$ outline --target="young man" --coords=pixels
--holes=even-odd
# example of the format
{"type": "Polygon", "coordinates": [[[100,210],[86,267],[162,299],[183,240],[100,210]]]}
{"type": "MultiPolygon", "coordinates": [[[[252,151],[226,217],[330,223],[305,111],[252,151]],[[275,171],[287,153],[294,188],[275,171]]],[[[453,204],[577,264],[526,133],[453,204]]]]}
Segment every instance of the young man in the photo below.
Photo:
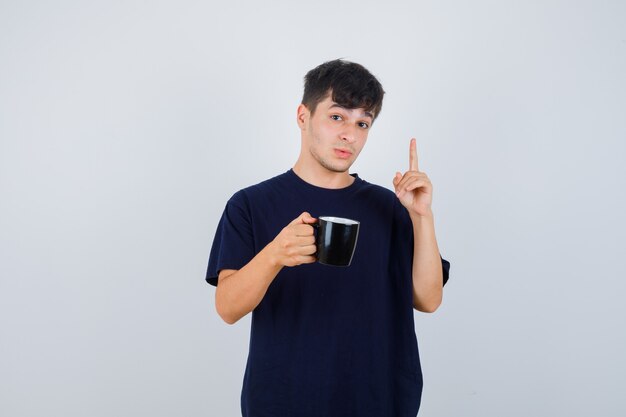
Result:
{"type": "Polygon", "coordinates": [[[225,322],[232,324],[252,311],[252,318],[249,352],[241,397],[242,416],[302,416],[415,417],[419,409],[422,389],[422,376],[412,311],[434,312],[441,303],[443,286],[448,278],[450,263],[442,258],[437,245],[431,208],[433,188],[426,174],[419,171],[414,138],[410,143],[408,172],[397,172],[391,181],[396,193],[368,182],[348,171],[365,145],[370,128],[381,111],[384,92],[379,81],[360,64],[335,59],[306,73],[303,99],[297,110],[297,121],[301,131],[301,153],[293,168],[270,179],[236,192],[227,203],[217,229],[210,255],[206,280],[216,287],[216,309],[225,322]],[[334,267],[317,263],[313,223],[320,214],[360,220],[360,230],[356,249],[350,267],[334,267]]]}

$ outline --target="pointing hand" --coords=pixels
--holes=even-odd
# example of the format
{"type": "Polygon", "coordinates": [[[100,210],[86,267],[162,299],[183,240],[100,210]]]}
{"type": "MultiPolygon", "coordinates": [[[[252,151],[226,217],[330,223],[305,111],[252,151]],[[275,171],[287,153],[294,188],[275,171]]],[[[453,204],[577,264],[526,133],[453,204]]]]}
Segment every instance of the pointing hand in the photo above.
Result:
{"type": "Polygon", "coordinates": [[[428,177],[425,173],[419,171],[418,166],[418,161],[415,137],[410,140],[409,159],[409,170],[402,175],[400,172],[396,172],[393,183],[396,193],[402,205],[412,214],[420,216],[427,216],[432,215],[432,211],[431,207],[432,203],[433,186],[428,177]]]}

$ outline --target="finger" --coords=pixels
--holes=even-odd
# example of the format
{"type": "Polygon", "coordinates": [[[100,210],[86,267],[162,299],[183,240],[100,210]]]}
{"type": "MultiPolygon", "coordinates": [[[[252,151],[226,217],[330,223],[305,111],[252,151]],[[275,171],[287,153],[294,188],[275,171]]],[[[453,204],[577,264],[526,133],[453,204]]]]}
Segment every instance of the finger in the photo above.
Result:
{"type": "Polygon", "coordinates": [[[291,222],[290,225],[301,224],[307,223],[307,219],[309,222],[316,221],[316,219],[311,216],[308,212],[303,212],[303,213],[291,222]]]}
{"type": "Polygon", "coordinates": [[[313,263],[317,261],[317,258],[314,256],[301,256],[297,259],[299,260],[300,264],[304,264],[313,263]]]}
{"type": "Polygon", "coordinates": [[[315,237],[313,236],[298,236],[296,240],[296,244],[301,247],[307,247],[312,245],[315,246],[315,237]]]}
{"type": "Polygon", "coordinates": [[[397,189],[401,189],[405,187],[407,183],[408,183],[419,177],[419,173],[418,173],[414,171],[408,171],[403,177],[397,185],[396,187],[397,189]]]}
{"type": "Polygon", "coordinates": [[[410,142],[410,156],[409,160],[410,164],[409,170],[412,171],[419,171],[418,166],[417,147],[415,138],[412,138],[410,142]]]}
{"type": "Polygon", "coordinates": [[[314,234],[314,227],[308,224],[296,224],[298,225],[294,225],[294,232],[296,236],[310,236],[314,234]]]}
{"type": "Polygon", "coordinates": [[[317,219],[309,215],[308,217],[304,218],[304,222],[307,224],[317,223],[317,219]]]}
{"type": "Polygon", "coordinates": [[[402,177],[402,174],[400,172],[396,172],[395,177],[394,175],[393,182],[394,186],[398,186],[396,185],[401,181],[402,177]]]}
{"type": "Polygon", "coordinates": [[[299,252],[302,255],[312,255],[317,251],[317,247],[314,245],[306,245],[308,246],[303,246],[299,252]]]}
{"type": "Polygon", "coordinates": [[[298,263],[317,261],[316,254],[316,250],[315,246],[310,246],[308,247],[302,247],[292,254],[290,257],[298,263]]]}
{"type": "Polygon", "coordinates": [[[404,188],[405,191],[411,191],[417,188],[418,188],[422,187],[426,185],[426,182],[422,179],[421,179],[416,180],[416,181],[408,183],[404,188]]]}
{"type": "Polygon", "coordinates": [[[427,187],[430,185],[430,181],[427,177],[421,176],[420,176],[411,181],[409,181],[403,185],[398,193],[398,196],[401,196],[403,193],[411,191],[417,188],[423,187],[427,187]]]}

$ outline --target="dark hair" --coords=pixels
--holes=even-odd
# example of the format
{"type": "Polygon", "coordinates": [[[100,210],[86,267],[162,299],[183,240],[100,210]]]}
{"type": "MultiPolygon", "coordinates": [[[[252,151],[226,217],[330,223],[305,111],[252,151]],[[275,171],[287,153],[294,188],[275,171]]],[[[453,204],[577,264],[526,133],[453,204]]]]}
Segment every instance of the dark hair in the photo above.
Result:
{"type": "Polygon", "coordinates": [[[331,99],[338,104],[349,109],[362,108],[373,113],[374,119],[378,117],[382,108],[383,97],[385,92],[380,83],[366,68],[359,64],[339,59],[324,63],[309,71],[304,78],[304,92],[302,102],[309,110],[313,114],[318,104],[328,95],[329,91],[333,93],[331,99]]]}

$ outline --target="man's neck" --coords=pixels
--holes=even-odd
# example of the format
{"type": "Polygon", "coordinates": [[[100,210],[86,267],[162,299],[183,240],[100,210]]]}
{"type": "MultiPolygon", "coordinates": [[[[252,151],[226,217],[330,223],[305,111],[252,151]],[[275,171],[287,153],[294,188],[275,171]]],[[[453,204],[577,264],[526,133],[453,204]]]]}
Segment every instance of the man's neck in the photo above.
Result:
{"type": "Polygon", "coordinates": [[[318,187],[332,189],[339,189],[349,187],[356,179],[350,175],[348,171],[342,172],[336,172],[330,171],[320,166],[317,169],[304,167],[297,162],[293,167],[293,171],[303,180],[308,183],[318,187]]]}

